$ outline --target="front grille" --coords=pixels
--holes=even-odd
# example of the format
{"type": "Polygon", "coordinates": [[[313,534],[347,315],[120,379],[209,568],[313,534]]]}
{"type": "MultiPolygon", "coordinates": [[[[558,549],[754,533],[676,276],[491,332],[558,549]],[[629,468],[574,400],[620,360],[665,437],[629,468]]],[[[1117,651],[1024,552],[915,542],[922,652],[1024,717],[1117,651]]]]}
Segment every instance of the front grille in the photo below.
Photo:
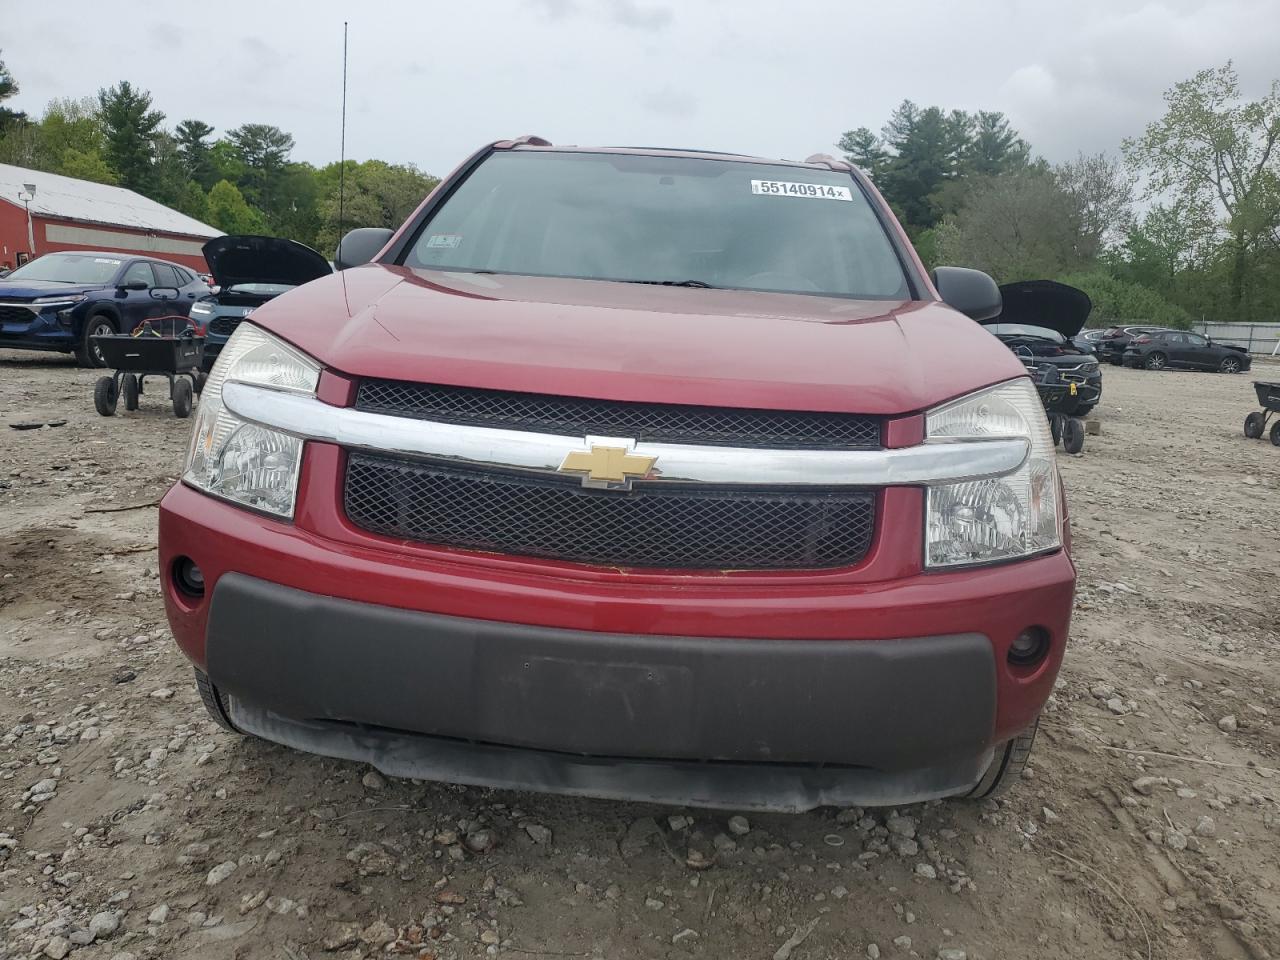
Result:
{"type": "Polygon", "coordinates": [[[210,321],[208,328],[208,333],[223,336],[230,336],[235,330],[241,321],[241,318],[227,317],[217,317],[210,321]]]}
{"type": "Polygon", "coordinates": [[[641,441],[781,448],[874,448],[881,445],[881,420],[866,415],[707,407],[600,400],[384,380],[365,380],[358,386],[356,409],[396,416],[573,436],[616,436],[641,441]]]}
{"type": "Polygon", "coordinates": [[[33,311],[21,306],[7,305],[0,305],[0,322],[27,324],[31,322],[36,315],[33,311]]]}
{"type": "Polygon", "coordinates": [[[346,514],[354,524],[372,532],[408,540],[493,552],[613,566],[688,569],[784,569],[849,566],[861,561],[869,548],[875,527],[875,494],[860,490],[789,491],[676,488],[639,484],[628,492],[582,488],[576,481],[467,470],[383,456],[351,453],[347,464],[344,499],[346,514]]]}

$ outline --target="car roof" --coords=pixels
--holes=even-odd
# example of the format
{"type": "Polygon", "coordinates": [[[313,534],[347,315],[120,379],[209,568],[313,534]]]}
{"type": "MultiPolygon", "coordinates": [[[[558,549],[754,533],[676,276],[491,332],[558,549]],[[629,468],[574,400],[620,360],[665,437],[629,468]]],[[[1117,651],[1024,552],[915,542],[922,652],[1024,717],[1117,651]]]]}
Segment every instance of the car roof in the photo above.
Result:
{"type": "Polygon", "coordinates": [[[768,158],[741,153],[701,149],[633,146],[594,146],[537,144],[522,142],[517,142],[505,148],[513,152],[555,152],[663,156],[695,159],[728,160],[760,164],[777,165],[816,170],[832,170],[831,162],[840,164],[841,169],[853,166],[835,157],[810,158],[804,161],[768,158]]]}

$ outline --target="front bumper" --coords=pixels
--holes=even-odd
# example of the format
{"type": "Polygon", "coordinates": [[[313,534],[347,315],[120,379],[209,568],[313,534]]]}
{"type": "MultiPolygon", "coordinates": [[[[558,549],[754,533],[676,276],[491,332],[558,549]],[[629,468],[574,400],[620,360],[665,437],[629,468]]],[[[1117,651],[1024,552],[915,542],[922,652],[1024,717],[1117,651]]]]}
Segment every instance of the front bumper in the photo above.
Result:
{"type": "Polygon", "coordinates": [[[580,567],[434,549],[365,535],[344,521],[336,494],[341,452],[325,444],[307,444],[296,523],[274,521],[175,484],[160,506],[162,571],[188,555],[203,569],[207,593],[200,601],[183,596],[165,576],[166,609],[180,647],[231,696],[233,719],[248,732],[329,755],[369,761],[392,774],[708,805],[801,809],[821,803],[902,803],[965,792],[981,776],[995,746],[1031,726],[1052,689],[1069,629],[1074,571],[1064,552],[1001,566],[934,573],[919,570],[922,495],[909,487],[886,491],[886,517],[895,517],[894,537],[880,536],[865,564],[851,571],[683,575],[580,567]],[[1029,625],[1042,625],[1053,639],[1049,656],[1032,670],[1016,670],[1006,661],[1009,644],[1029,625]]]}
{"type": "Polygon", "coordinates": [[[990,756],[989,738],[995,706],[995,673],[990,642],[976,634],[858,643],[674,637],[594,633],[434,615],[322,597],[237,574],[226,574],[213,593],[207,640],[209,677],[230,698],[232,719],[252,733],[316,752],[367,761],[395,775],[697,804],[796,810],[827,803],[906,803],[963,791],[978,781],[990,756]]]}
{"type": "Polygon", "coordinates": [[[38,312],[29,311],[29,317],[0,319],[0,348],[9,348],[66,351],[71,350],[75,346],[74,321],[69,310],[49,308],[38,312]]]}

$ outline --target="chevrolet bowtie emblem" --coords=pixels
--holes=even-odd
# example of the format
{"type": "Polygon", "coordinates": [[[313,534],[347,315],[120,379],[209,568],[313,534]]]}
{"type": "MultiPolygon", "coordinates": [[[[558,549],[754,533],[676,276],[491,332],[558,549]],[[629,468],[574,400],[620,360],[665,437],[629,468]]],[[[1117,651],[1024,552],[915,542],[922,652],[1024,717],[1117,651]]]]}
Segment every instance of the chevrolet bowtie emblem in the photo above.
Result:
{"type": "Polygon", "coordinates": [[[572,451],[566,455],[559,468],[559,472],[581,474],[583,486],[622,489],[629,489],[633,479],[646,477],[658,458],[633,453],[630,446],[615,446],[594,442],[589,437],[587,450],[572,451]]]}

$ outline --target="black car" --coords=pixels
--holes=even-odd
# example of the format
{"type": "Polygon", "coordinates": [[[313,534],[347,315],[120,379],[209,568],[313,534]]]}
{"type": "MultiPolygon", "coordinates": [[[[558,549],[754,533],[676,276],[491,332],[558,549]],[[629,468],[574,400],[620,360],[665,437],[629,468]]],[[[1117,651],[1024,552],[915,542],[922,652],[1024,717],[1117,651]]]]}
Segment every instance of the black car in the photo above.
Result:
{"type": "Polygon", "coordinates": [[[1102,375],[1098,361],[1091,351],[1076,345],[1072,340],[1082,329],[1092,308],[1092,301],[1082,290],[1053,281],[1035,280],[1001,285],[1003,304],[1001,314],[982,324],[1022,359],[1030,370],[1047,363],[1056,367],[1063,381],[1076,385],[1077,406],[1066,413],[1072,416],[1084,416],[1094,409],[1102,396],[1102,375]]]}
{"type": "Polygon", "coordinates": [[[132,256],[113,252],[69,251],[45,254],[21,266],[0,281],[0,347],[73,352],[82,366],[103,366],[104,360],[91,338],[96,335],[130,332],[143,321],[186,317],[198,297],[207,294],[208,289],[189,268],[153,258],[132,256]]]}
{"type": "Polygon", "coordinates": [[[1245,348],[1217,343],[1207,336],[1184,331],[1156,331],[1134,337],[1123,353],[1123,365],[1151,370],[1160,370],[1173,367],[1236,373],[1251,369],[1251,358],[1245,348]]]}
{"type": "Polygon", "coordinates": [[[202,298],[191,307],[190,318],[205,333],[204,366],[209,370],[237,325],[259,306],[307,282],[332,273],[332,268],[324,257],[312,248],[293,240],[251,235],[228,235],[209,240],[201,250],[209,266],[215,291],[205,290],[202,298]]]}
{"type": "Polygon", "coordinates": [[[1099,360],[1118,366],[1124,364],[1123,356],[1131,341],[1138,336],[1167,331],[1168,328],[1146,325],[1135,326],[1115,326],[1107,328],[1095,342],[1095,349],[1099,360]]]}

